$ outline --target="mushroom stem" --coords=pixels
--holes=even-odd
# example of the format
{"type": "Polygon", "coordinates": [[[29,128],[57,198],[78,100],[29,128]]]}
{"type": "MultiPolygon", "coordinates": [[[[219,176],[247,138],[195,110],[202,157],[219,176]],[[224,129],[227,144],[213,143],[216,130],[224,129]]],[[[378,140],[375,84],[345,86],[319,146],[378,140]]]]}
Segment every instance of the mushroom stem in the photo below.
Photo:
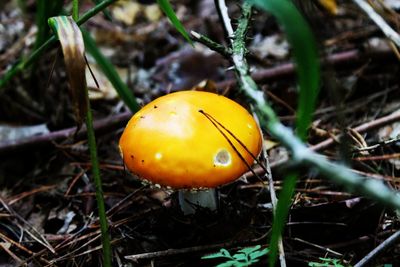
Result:
{"type": "Polygon", "coordinates": [[[217,200],[216,193],[215,189],[207,189],[209,190],[191,191],[185,190],[181,190],[178,192],[179,198],[179,204],[182,211],[185,215],[194,214],[198,208],[207,208],[213,211],[217,210],[218,205],[217,200]]]}

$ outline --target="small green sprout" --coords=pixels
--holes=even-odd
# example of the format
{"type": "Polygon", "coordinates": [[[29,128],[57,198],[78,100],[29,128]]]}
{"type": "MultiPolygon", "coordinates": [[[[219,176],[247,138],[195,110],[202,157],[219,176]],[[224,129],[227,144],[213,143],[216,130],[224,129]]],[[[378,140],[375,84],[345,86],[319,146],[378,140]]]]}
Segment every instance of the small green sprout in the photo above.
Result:
{"type": "Polygon", "coordinates": [[[261,249],[261,245],[258,245],[253,247],[249,247],[239,250],[232,256],[228,250],[222,248],[219,252],[207,255],[202,257],[201,259],[207,259],[224,258],[227,260],[215,267],[243,267],[248,266],[259,261],[259,258],[265,255],[269,252],[269,248],[261,249]]]}
{"type": "Polygon", "coordinates": [[[346,266],[342,264],[340,259],[324,258],[321,257],[319,258],[321,262],[310,262],[309,261],[308,266],[313,267],[344,267],[346,266]]]}

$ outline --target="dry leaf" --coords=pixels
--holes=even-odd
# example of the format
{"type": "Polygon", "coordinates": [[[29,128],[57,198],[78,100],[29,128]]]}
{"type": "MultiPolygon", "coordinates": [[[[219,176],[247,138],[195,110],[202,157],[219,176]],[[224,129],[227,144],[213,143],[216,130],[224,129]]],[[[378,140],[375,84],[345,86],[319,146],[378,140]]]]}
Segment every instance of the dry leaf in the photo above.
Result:
{"type": "Polygon", "coordinates": [[[319,0],[320,5],[326,9],[331,15],[337,15],[338,13],[338,7],[336,1],[337,0],[319,0]]]}
{"type": "Polygon", "coordinates": [[[132,25],[136,22],[137,18],[141,15],[145,17],[148,21],[153,22],[157,21],[161,18],[162,14],[160,9],[157,4],[149,5],[143,5],[139,3],[131,1],[118,1],[113,7],[111,12],[114,18],[119,21],[127,25],[132,25]]]}
{"type": "MultiPolygon", "coordinates": [[[[109,80],[101,71],[97,64],[88,63],[99,85],[99,88],[97,88],[96,84],[90,72],[89,68],[86,68],[86,74],[87,84],[89,91],[89,99],[94,100],[104,99],[109,100],[117,98],[118,96],[117,92],[109,80]]],[[[116,69],[120,77],[127,77],[128,73],[127,69],[117,68],[116,69]]]]}
{"type": "Polygon", "coordinates": [[[85,75],[86,63],[84,55],[85,51],[84,43],[81,31],[80,31],[79,27],[71,17],[63,16],[49,18],[49,24],[57,35],[61,45],[69,81],[72,98],[74,105],[74,109],[78,130],[82,124],[88,110],[86,94],[87,87],[85,75]]]}

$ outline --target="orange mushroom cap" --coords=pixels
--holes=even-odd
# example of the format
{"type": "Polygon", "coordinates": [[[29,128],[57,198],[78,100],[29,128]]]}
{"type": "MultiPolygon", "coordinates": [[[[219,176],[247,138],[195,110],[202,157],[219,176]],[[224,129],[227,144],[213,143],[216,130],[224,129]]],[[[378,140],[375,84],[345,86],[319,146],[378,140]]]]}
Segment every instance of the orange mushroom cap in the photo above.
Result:
{"type": "Polygon", "coordinates": [[[235,137],[241,141],[254,156],[258,156],[261,150],[262,144],[261,132],[254,118],[239,104],[223,96],[208,92],[192,91],[182,91],[163,96],[147,104],[130,119],[120,139],[119,145],[126,167],[136,175],[153,183],[178,189],[183,188],[189,189],[196,188],[211,188],[233,181],[249,169],[239,156],[238,151],[249,166],[253,164],[254,158],[225,129],[230,131],[235,137]],[[225,127],[218,130],[216,125],[211,122],[210,117],[225,127]],[[237,151],[231,146],[226,137],[228,138],[237,151]],[[220,131],[225,132],[225,138],[220,131]]]}

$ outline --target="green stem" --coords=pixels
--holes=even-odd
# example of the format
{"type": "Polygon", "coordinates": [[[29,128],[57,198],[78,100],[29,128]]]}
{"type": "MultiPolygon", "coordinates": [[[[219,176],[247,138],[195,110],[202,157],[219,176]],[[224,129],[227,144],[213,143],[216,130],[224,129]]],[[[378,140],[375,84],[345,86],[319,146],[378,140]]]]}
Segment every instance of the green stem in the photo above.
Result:
{"type": "MultiPolygon", "coordinates": [[[[5,85],[17,74],[21,71],[28,67],[34,62],[49,48],[56,43],[57,38],[53,34],[53,36],[49,38],[46,42],[31,54],[27,59],[23,59],[9,70],[5,74],[0,80],[0,93],[1,93],[5,85]]],[[[89,10],[84,14],[77,20],[77,24],[80,25],[84,23],[92,17],[98,13],[103,10],[108,6],[117,1],[118,0],[105,0],[89,10]]]]}
{"type": "Polygon", "coordinates": [[[73,0],[72,15],[72,17],[74,21],[78,21],[79,17],[79,0],[73,0]]]}
{"type": "Polygon", "coordinates": [[[99,219],[102,239],[103,253],[103,266],[107,267],[111,267],[111,248],[110,239],[104,201],[102,186],[102,181],[101,181],[99,164],[97,154],[97,149],[94,131],[93,124],[93,120],[88,93],[88,91],[86,96],[87,105],[88,109],[86,117],[86,121],[88,138],[92,167],[92,173],[95,185],[99,219]]]}
{"type": "Polygon", "coordinates": [[[81,16],[77,22],[78,25],[81,25],[101,11],[105,9],[107,7],[117,1],[118,0],[104,0],[102,2],[86,12],[86,13],[81,16]]]}
{"type": "Polygon", "coordinates": [[[210,48],[216,52],[222,55],[226,58],[230,59],[230,57],[232,53],[231,49],[224,46],[216,42],[215,42],[206,36],[203,35],[194,31],[191,31],[191,34],[194,39],[198,42],[201,43],[210,48]]]}

